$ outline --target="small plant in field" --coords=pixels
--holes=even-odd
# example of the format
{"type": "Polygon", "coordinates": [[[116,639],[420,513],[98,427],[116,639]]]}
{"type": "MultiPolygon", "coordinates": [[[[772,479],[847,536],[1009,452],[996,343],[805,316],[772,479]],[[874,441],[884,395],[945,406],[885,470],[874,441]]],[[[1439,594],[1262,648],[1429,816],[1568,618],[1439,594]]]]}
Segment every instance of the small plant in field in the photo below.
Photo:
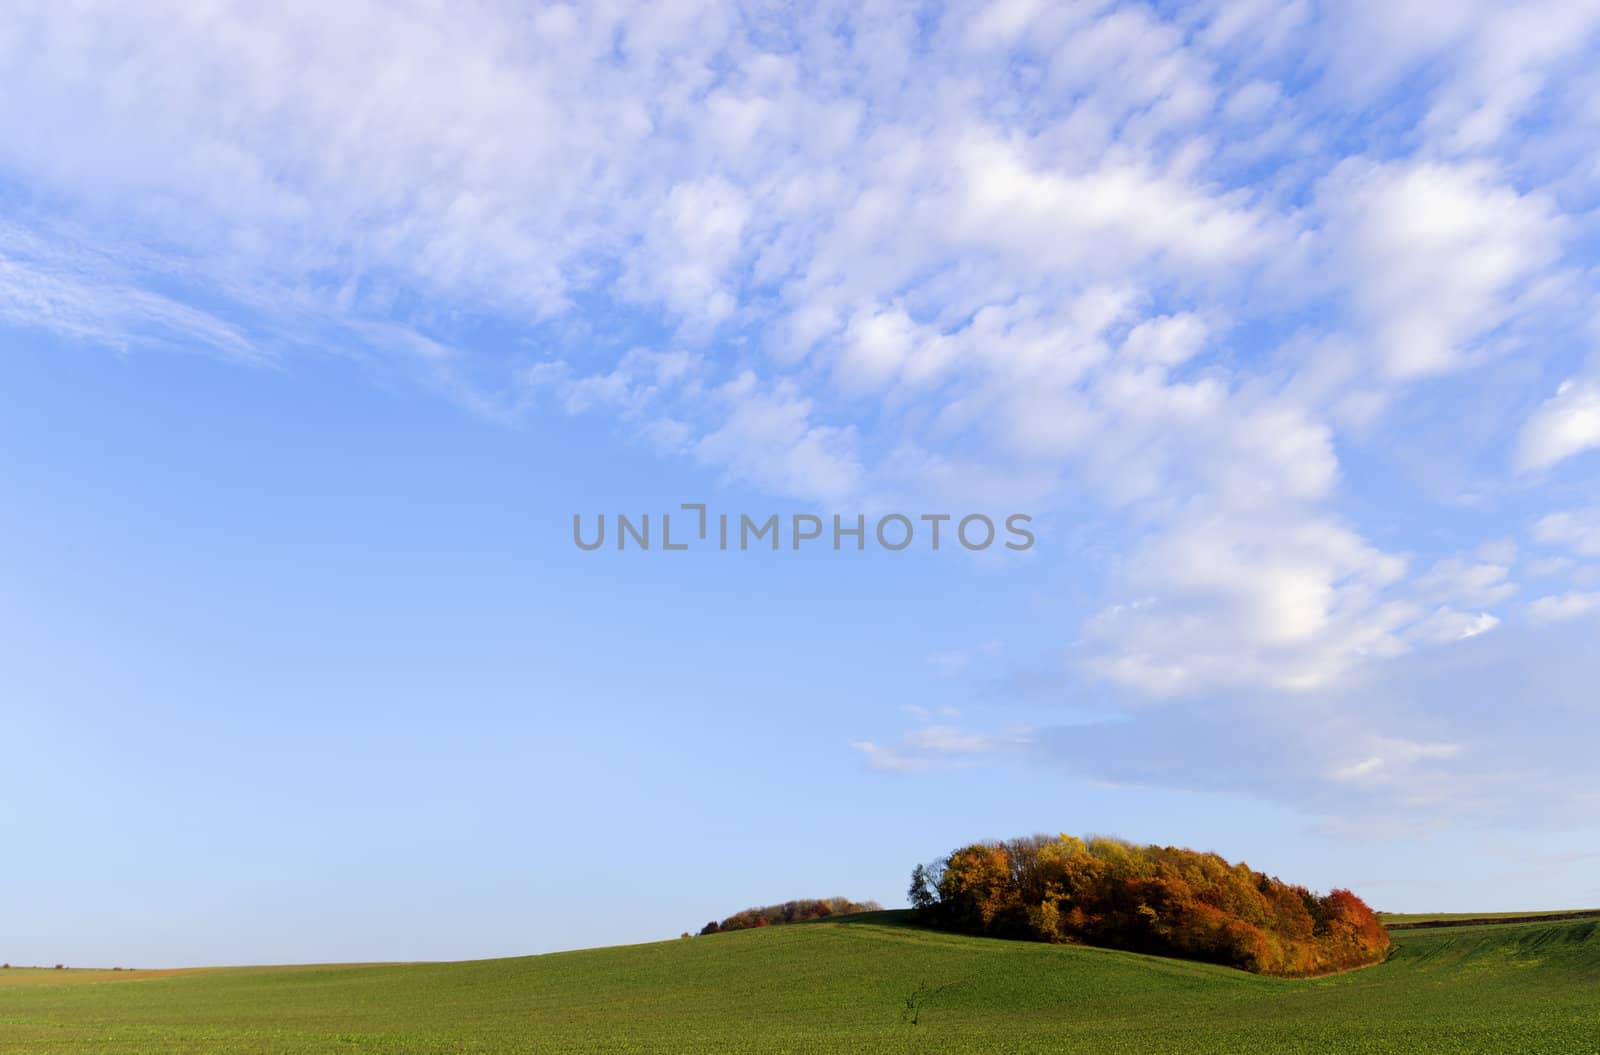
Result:
{"type": "Polygon", "coordinates": [[[905,999],[902,1020],[914,1026],[919,1025],[921,1012],[924,1004],[928,999],[954,987],[956,983],[948,983],[932,988],[925,980],[910,994],[905,999]]]}

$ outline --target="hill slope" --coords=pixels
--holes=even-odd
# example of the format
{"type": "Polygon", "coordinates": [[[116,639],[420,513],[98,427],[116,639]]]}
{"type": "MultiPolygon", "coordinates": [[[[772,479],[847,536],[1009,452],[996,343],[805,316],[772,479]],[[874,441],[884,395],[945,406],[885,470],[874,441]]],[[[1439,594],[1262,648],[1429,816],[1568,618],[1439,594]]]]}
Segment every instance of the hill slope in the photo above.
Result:
{"type": "Polygon", "coordinates": [[[167,1053],[407,1052],[428,1053],[715,1051],[790,1052],[1408,1052],[1590,1052],[1600,1037],[1600,923],[1594,920],[1401,932],[1389,963],[1315,982],[1274,980],[1217,967],[1111,951],[956,936],[910,928],[896,912],[869,916],[652,944],[497,961],[385,966],[200,970],[144,978],[138,973],[0,971],[0,1052],[167,1053]]]}

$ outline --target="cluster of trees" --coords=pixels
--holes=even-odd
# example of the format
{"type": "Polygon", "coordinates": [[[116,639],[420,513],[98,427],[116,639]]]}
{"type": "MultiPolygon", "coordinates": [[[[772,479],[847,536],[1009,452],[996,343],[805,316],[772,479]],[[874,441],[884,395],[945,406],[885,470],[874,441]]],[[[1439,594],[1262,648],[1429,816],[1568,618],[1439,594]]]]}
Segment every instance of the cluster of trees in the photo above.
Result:
{"type": "Polygon", "coordinates": [[[781,904],[743,910],[720,922],[708,922],[699,933],[703,935],[760,927],[793,923],[839,915],[882,910],[882,905],[872,901],[858,903],[845,898],[835,898],[790,900],[781,904]]]}
{"type": "Polygon", "coordinates": [[[1113,839],[1041,836],[969,845],[913,872],[909,897],[921,920],[933,926],[978,934],[1057,942],[1075,942],[1220,963],[1263,974],[1303,977],[1380,962],[1388,953],[1389,937],[1372,910],[1348,889],[1321,896],[1211,854],[1171,847],[1137,846],[1113,839]]]}

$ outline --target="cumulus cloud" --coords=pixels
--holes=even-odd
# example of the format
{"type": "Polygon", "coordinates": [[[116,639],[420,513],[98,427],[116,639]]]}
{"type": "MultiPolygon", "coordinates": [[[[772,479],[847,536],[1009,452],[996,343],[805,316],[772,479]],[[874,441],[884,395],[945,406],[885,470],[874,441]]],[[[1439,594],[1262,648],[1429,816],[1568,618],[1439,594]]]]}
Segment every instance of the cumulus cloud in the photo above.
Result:
{"type": "Polygon", "coordinates": [[[1363,656],[1395,655],[1406,649],[1397,631],[1417,617],[1414,606],[1385,597],[1384,588],[1403,576],[1404,560],[1373,549],[1347,528],[1317,517],[1252,521],[1214,514],[1187,518],[1147,540],[1134,554],[1120,592],[1129,599],[1100,612],[1086,629],[1092,651],[1089,667],[1115,682],[1158,695],[1190,693],[1219,686],[1270,686],[1285,690],[1303,690],[1327,684],[1363,656]]]}

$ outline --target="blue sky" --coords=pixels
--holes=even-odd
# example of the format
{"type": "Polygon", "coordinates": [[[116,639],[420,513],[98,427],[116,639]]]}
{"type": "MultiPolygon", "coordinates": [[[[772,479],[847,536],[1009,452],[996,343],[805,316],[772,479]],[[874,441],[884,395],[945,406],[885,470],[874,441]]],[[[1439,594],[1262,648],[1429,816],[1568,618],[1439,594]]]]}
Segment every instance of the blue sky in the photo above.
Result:
{"type": "Polygon", "coordinates": [[[0,800],[0,959],[133,965],[489,956],[667,937],[756,902],[836,894],[899,903],[910,867],[970,839],[1063,829],[1206,847],[1317,888],[1349,884],[1381,909],[1526,909],[1599,904],[1600,798],[1591,760],[1600,726],[1600,296],[1600,3],[1238,3],[1184,5],[998,3],[942,6],[351,4],[81,11],[26,4],[1,35],[0,243],[0,765],[11,791],[0,800]],[[737,514],[1030,513],[1038,543],[1027,551],[579,552],[571,517],[670,512],[686,501],[737,514]]]}

